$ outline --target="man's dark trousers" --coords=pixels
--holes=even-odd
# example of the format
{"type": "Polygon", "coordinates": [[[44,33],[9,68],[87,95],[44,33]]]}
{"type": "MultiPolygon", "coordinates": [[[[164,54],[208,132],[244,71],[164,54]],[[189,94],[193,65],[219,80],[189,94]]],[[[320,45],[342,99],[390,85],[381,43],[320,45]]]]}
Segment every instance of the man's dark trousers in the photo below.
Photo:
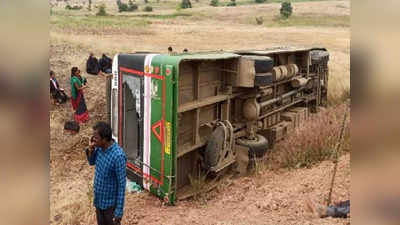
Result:
{"type": "Polygon", "coordinates": [[[97,208],[96,209],[96,213],[97,221],[98,225],[120,225],[118,224],[114,224],[113,220],[114,216],[114,207],[112,207],[104,210],[97,208]]]}

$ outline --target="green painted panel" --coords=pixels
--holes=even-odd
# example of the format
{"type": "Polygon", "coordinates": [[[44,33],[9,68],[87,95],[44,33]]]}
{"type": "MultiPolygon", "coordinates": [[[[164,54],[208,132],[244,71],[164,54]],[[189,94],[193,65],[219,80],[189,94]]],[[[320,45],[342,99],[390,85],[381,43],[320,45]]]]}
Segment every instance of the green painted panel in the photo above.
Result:
{"type": "Polygon", "coordinates": [[[168,64],[165,57],[161,55],[153,57],[152,62],[152,69],[153,73],[152,82],[152,99],[151,104],[152,108],[151,115],[151,125],[153,128],[151,138],[151,165],[156,171],[152,171],[150,175],[162,181],[159,187],[153,185],[150,189],[151,192],[162,198],[172,204],[175,202],[175,176],[176,154],[176,113],[177,109],[176,100],[176,96],[175,79],[177,71],[175,64],[168,64]],[[155,72],[159,70],[159,74],[155,72]],[[157,136],[158,134],[162,141],[157,136]],[[162,124],[161,127],[157,125],[162,124]],[[157,171],[160,171],[161,175],[157,171]]]}

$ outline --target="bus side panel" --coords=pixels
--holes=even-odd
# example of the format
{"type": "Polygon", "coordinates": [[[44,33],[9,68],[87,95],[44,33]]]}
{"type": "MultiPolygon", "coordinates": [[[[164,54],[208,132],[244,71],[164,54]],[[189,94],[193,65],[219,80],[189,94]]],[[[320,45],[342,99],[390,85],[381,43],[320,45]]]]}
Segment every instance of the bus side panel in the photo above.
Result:
{"type": "Polygon", "coordinates": [[[151,152],[150,159],[152,169],[151,172],[151,176],[157,178],[158,182],[150,187],[150,191],[160,197],[172,204],[175,202],[175,190],[174,186],[175,182],[174,178],[175,172],[175,143],[174,139],[176,110],[176,106],[174,103],[174,79],[175,67],[164,63],[167,56],[155,56],[152,60],[151,66],[149,69],[152,78],[151,87],[151,152]]]}

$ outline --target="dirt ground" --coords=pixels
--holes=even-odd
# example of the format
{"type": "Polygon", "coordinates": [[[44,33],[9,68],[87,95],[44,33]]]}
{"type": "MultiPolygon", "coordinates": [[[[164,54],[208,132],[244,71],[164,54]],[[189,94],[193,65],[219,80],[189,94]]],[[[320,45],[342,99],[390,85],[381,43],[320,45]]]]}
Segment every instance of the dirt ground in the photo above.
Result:
{"type": "MultiPolygon", "coordinates": [[[[268,27],[245,23],[246,16],[262,12],[266,14],[279,8],[279,4],[264,4],[260,5],[246,5],[229,9],[208,7],[189,9],[195,13],[204,11],[209,17],[198,21],[191,19],[179,18],[163,20],[155,19],[146,27],[134,28],[111,33],[103,32],[92,34],[88,32],[77,32],[50,25],[50,68],[56,72],[60,85],[69,92],[69,71],[72,66],[78,66],[84,72],[86,59],[91,51],[100,58],[102,52],[112,55],[119,52],[143,51],[144,50],[166,52],[169,45],[179,52],[186,48],[190,51],[205,50],[215,50],[252,49],[281,46],[322,46],[328,48],[331,54],[330,69],[330,98],[340,96],[344,90],[350,87],[349,69],[350,61],[349,57],[350,31],[349,27],[268,27]]],[[[224,180],[218,188],[196,201],[182,201],[173,207],[163,206],[157,198],[147,193],[127,194],[125,206],[123,224],[284,224],[350,224],[350,219],[314,219],[305,211],[304,199],[308,196],[321,203],[328,193],[332,167],[332,162],[324,162],[310,169],[266,171],[261,175],[224,180]]],[[[97,120],[105,120],[105,78],[83,74],[88,80],[89,88],[84,91],[91,120],[82,126],[79,134],[73,136],[63,131],[64,122],[73,118],[73,112],[70,103],[60,106],[50,105],[50,224],[95,224],[95,214],[91,205],[92,195],[92,186],[94,170],[86,164],[83,150],[92,132],[91,128],[97,120]]],[[[349,15],[349,1],[294,2],[295,9],[302,13],[310,13],[316,10],[327,15],[349,15]]],[[[350,199],[350,155],[346,154],[340,160],[333,201],[350,199]]],[[[162,13],[168,13],[174,9],[165,9],[162,13]]]]}

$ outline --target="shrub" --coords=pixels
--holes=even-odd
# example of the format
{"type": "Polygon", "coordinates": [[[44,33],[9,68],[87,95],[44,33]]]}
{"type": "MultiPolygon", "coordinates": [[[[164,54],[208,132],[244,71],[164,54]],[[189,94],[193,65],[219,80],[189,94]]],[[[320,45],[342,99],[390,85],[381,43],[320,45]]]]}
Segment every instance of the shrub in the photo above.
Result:
{"type": "Polygon", "coordinates": [[[82,6],[76,6],[78,5],[72,6],[68,4],[67,4],[65,8],[65,9],[70,10],[78,10],[82,9],[82,6]]]}
{"type": "Polygon", "coordinates": [[[138,8],[137,4],[133,3],[133,1],[131,0],[129,0],[128,4],[121,2],[121,0],[118,0],[117,3],[119,12],[131,12],[137,10],[138,8]]]}
{"type": "Polygon", "coordinates": [[[124,3],[119,0],[117,2],[119,12],[124,12],[129,10],[129,6],[125,3],[124,3]]]}
{"type": "Polygon", "coordinates": [[[153,8],[150,6],[145,6],[144,10],[145,12],[149,12],[153,11],[153,8]]]}
{"type": "Polygon", "coordinates": [[[255,0],[256,3],[265,3],[267,1],[265,0],[255,0]]]}
{"type": "Polygon", "coordinates": [[[263,24],[264,20],[265,19],[261,16],[257,16],[259,17],[255,17],[257,25],[258,24],[259,25],[263,24]]]}
{"type": "Polygon", "coordinates": [[[98,9],[98,11],[96,15],[99,16],[105,16],[107,15],[106,8],[105,4],[101,4],[98,9]]]}
{"type": "Polygon", "coordinates": [[[192,6],[190,0],[182,0],[181,4],[181,8],[184,9],[188,8],[192,8],[192,6]]]}
{"type": "Polygon", "coordinates": [[[293,9],[290,2],[282,2],[281,6],[280,13],[282,17],[287,19],[288,18],[292,15],[292,11],[293,9]]]}
{"type": "Polygon", "coordinates": [[[230,0],[232,1],[228,3],[227,6],[236,6],[236,0],[230,0]]]}
{"type": "Polygon", "coordinates": [[[291,133],[284,141],[277,143],[270,155],[270,165],[274,164],[279,167],[294,168],[308,167],[325,160],[331,159],[334,148],[338,143],[340,133],[342,126],[344,113],[348,113],[343,139],[342,150],[339,149],[339,155],[350,149],[350,129],[349,124],[350,112],[349,107],[345,104],[342,105],[331,107],[317,114],[311,114],[312,118],[291,133]]]}
{"type": "Polygon", "coordinates": [[[210,5],[216,7],[219,5],[219,0],[211,0],[210,5]]]}
{"type": "Polygon", "coordinates": [[[87,7],[88,11],[91,11],[92,1],[93,0],[88,0],[88,9],[87,7]]]}
{"type": "Polygon", "coordinates": [[[135,4],[134,4],[132,0],[129,0],[128,5],[129,8],[128,11],[134,11],[138,9],[138,6],[135,4]]]}

